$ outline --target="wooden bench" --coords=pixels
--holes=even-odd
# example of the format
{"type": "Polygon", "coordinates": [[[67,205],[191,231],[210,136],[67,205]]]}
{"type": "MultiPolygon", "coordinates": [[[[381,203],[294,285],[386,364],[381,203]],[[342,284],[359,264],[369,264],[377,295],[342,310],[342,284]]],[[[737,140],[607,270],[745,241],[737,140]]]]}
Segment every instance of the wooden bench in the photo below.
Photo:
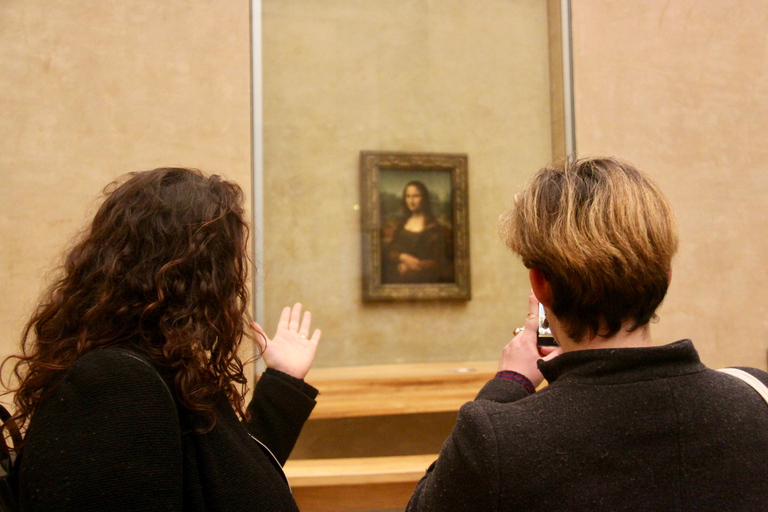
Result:
{"type": "Polygon", "coordinates": [[[340,418],[418,413],[457,411],[463,403],[472,400],[483,385],[495,375],[497,362],[480,361],[482,362],[407,364],[312,369],[305,379],[320,391],[317,405],[310,419],[340,418]]]}
{"type": "MultiPolygon", "coordinates": [[[[473,399],[485,382],[494,376],[497,362],[477,362],[383,365],[342,368],[323,368],[311,370],[306,380],[321,391],[317,405],[309,420],[459,411],[461,405],[473,399]]],[[[289,460],[284,469],[300,509],[305,512],[404,508],[416,484],[431,463],[437,458],[437,454],[377,457],[289,460]]]]}
{"type": "Polygon", "coordinates": [[[401,507],[405,507],[417,482],[424,474],[427,467],[437,458],[437,453],[428,455],[418,455],[362,458],[289,460],[284,469],[288,477],[296,500],[301,510],[307,512],[375,509],[401,507]]]}

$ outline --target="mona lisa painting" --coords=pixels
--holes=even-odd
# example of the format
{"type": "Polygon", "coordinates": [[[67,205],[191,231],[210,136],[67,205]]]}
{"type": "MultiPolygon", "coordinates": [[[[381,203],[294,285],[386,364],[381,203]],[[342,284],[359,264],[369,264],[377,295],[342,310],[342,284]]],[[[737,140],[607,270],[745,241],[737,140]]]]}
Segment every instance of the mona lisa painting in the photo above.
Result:
{"type": "Polygon", "coordinates": [[[458,154],[408,153],[362,151],[360,155],[363,267],[363,301],[393,300],[428,300],[441,299],[470,300],[467,186],[467,156],[458,154]]]}

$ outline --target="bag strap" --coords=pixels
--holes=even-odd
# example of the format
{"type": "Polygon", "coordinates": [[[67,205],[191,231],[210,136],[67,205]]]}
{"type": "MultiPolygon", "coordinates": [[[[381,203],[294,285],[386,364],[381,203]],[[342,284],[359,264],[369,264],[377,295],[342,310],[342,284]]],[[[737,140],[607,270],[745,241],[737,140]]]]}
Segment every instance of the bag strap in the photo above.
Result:
{"type": "Polygon", "coordinates": [[[13,419],[11,414],[5,407],[0,405],[0,419],[2,422],[2,427],[7,429],[13,442],[14,448],[16,451],[21,446],[23,439],[15,419],[13,419]]]}
{"type": "Polygon", "coordinates": [[[19,451],[22,444],[22,437],[16,421],[11,414],[4,406],[0,405],[0,419],[3,423],[0,427],[0,444],[3,451],[0,455],[0,465],[5,473],[0,479],[0,511],[5,512],[14,512],[18,511],[18,498],[19,492],[18,473],[21,456],[19,451]],[[13,446],[12,450],[9,449],[3,430],[7,430],[12,440],[13,446]]]}
{"type": "Polygon", "coordinates": [[[11,471],[14,466],[14,458],[18,455],[22,442],[22,436],[15,420],[12,415],[4,406],[0,405],[0,451],[0,465],[7,476],[11,471]],[[8,446],[3,430],[7,430],[9,434],[13,444],[12,448],[8,446]]]}
{"type": "MultiPolygon", "coordinates": [[[[149,361],[143,357],[129,350],[121,348],[113,348],[116,350],[131,358],[141,362],[153,371],[158,378],[163,384],[171,400],[174,405],[174,409],[176,409],[176,401],[173,393],[167,382],[165,380],[160,374],[156,367],[149,361]]],[[[177,412],[177,418],[178,416],[178,410],[177,412]]]]}
{"type": "Polygon", "coordinates": [[[768,388],[758,379],[746,371],[734,368],[723,368],[717,370],[717,371],[731,375],[745,382],[758,392],[764,400],[768,403],[768,388]]]}

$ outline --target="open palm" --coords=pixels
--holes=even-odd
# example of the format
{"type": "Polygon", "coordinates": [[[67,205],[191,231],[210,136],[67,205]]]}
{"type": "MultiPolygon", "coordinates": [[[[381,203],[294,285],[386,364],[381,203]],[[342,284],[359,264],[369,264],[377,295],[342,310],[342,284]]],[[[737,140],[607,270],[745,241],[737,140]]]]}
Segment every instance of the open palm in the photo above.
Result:
{"type": "Polygon", "coordinates": [[[285,307],[282,311],[276,332],[273,338],[269,339],[259,325],[254,323],[253,328],[262,335],[255,338],[261,349],[265,363],[270,368],[281,371],[296,378],[303,379],[311,367],[322,332],[318,328],[309,336],[311,320],[311,313],[307,311],[301,316],[302,304],[296,303],[293,308],[285,307]]]}

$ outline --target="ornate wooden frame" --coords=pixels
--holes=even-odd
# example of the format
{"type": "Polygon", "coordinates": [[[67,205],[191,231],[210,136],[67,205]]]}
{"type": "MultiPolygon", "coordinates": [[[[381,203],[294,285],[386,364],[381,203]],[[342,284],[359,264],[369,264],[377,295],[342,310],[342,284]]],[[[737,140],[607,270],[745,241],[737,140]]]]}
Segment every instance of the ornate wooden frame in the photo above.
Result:
{"type": "Polygon", "coordinates": [[[364,301],[427,300],[445,299],[466,300],[471,299],[468,215],[468,156],[463,154],[411,153],[372,151],[360,151],[361,220],[362,228],[362,274],[363,290],[362,297],[364,301]],[[389,171],[450,171],[451,181],[451,205],[454,281],[450,283],[432,283],[402,284],[382,283],[382,235],[380,175],[383,169],[389,171]]]}

